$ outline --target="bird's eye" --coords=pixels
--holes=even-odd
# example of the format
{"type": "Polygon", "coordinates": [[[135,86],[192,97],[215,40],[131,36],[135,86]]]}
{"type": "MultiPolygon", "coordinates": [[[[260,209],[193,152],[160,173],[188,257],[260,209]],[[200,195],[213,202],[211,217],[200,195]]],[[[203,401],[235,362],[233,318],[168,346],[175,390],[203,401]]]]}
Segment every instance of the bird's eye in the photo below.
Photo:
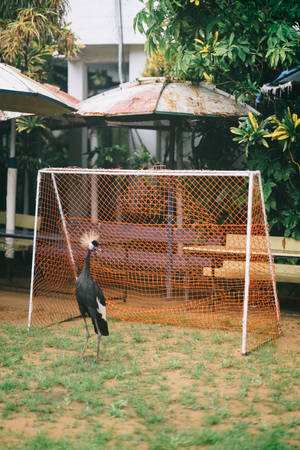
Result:
{"type": "Polygon", "coordinates": [[[92,243],[94,247],[98,247],[98,242],[94,240],[93,242],[92,240],[92,243]]]}

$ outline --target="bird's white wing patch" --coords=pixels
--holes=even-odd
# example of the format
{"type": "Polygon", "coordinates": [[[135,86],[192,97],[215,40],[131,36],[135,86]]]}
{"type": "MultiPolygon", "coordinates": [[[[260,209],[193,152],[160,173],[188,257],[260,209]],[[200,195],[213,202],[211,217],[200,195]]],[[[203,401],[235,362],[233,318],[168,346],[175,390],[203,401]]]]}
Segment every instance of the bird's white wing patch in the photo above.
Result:
{"type": "Polygon", "coordinates": [[[96,298],[96,299],[98,305],[97,312],[98,310],[99,314],[101,314],[103,319],[106,320],[106,307],[101,304],[98,298],[96,298]]]}

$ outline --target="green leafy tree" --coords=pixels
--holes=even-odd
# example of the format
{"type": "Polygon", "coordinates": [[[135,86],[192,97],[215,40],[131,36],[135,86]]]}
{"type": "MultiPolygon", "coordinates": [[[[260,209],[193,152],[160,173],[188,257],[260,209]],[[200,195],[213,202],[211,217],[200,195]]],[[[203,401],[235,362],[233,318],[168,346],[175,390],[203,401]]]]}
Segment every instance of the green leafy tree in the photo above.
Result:
{"type": "Polygon", "coordinates": [[[284,112],[283,116],[281,120],[275,115],[271,116],[269,119],[273,126],[273,130],[271,134],[266,134],[265,137],[269,137],[276,141],[280,142],[283,147],[283,151],[286,151],[287,149],[291,160],[298,168],[300,173],[300,164],[295,160],[294,155],[294,147],[297,151],[296,146],[300,141],[300,119],[296,113],[291,114],[289,106],[284,112]]]}
{"type": "Polygon", "coordinates": [[[39,80],[47,78],[49,60],[51,55],[63,55],[69,58],[76,55],[80,47],[76,44],[76,38],[65,18],[68,7],[68,0],[20,0],[17,2],[9,0],[2,0],[0,3],[0,36],[1,60],[18,68],[28,75],[39,80]]]}
{"type": "Polygon", "coordinates": [[[268,150],[260,145],[253,146],[249,153],[248,164],[248,168],[252,170],[260,170],[263,182],[264,196],[270,229],[273,235],[292,237],[296,239],[300,239],[300,194],[299,171],[297,165],[293,164],[283,151],[279,142],[274,142],[268,150]]]}
{"type": "Polygon", "coordinates": [[[47,125],[47,121],[37,116],[30,116],[17,119],[16,123],[17,131],[17,136],[16,147],[18,159],[18,184],[17,207],[20,211],[27,213],[34,213],[34,208],[36,177],[37,170],[49,166],[63,166],[67,165],[68,158],[66,138],[66,134],[62,134],[59,138],[55,137],[47,125]]]}
{"type": "MultiPolygon", "coordinates": [[[[39,81],[46,81],[53,82],[54,66],[56,60],[55,56],[59,55],[71,58],[77,54],[80,48],[76,38],[65,18],[68,7],[68,0],[0,0],[0,35],[1,61],[19,68],[25,74],[39,81]]],[[[63,136],[56,140],[47,126],[47,122],[39,117],[24,117],[18,121],[18,130],[16,146],[19,172],[18,181],[17,210],[27,212],[25,205],[31,192],[33,192],[28,207],[32,213],[33,208],[36,173],[37,169],[52,163],[57,166],[66,165],[67,159],[66,147],[63,136]]],[[[7,145],[4,149],[5,158],[2,170],[6,169],[8,157],[7,152],[7,145]]]]}
{"type": "MultiPolygon", "coordinates": [[[[160,65],[163,70],[160,75],[195,81],[204,81],[215,84],[222,89],[234,94],[238,101],[245,101],[253,105],[262,85],[274,79],[283,71],[299,64],[300,57],[299,44],[299,25],[300,9],[298,0],[252,0],[248,1],[208,0],[145,0],[143,8],[135,18],[135,27],[146,36],[146,51],[149,55],[149,66],[154,62],[157,54],[163,54],[166,62],[160,65]]],[[[300,184],[299,163],[300,159],[299,132],[299,97],[291,97],[284,95],[280,98],[268,99],[263,108],[264,117],[250,116],[241,120],[238,126],[231,127],[233,141],[245,151],[247,167],[254,170],[259,169],[262,173],[265,197],[270,227],[273,233],[300,238],[300,184]]]]}
{"type": "Polygon", "coordinates": [[[149,151],[143,146],[142,147],[131,152],[126,146],[114,145],[110,147],[99,147],[89,152],[88,156],[90,165],[92,163],[98,167],[105,168],[139,169],[143,169],[148,168],[154,164],[153,158],[149,151]]]}
{"type": "Polygon", "coordinates": [[[144,0],[144,7],[135,18],[135,27],[146,36],[146,51],[149,55],[158,51],[163,52],[167,61],[172,61],[172,65],[166,65],[165,75],[192,80],[206,80],[225,87],[229,91],[236,94],[239,98],[248,101],[256,95],[259,86],[265,82],[274,78],[276,74],[299,59],[299,34],[296,29],[299,18],[299,2],[295,0],[244,1],[212,0],[159,0],[144,0]]]}
{"type": "Polygon", "coordinates": [[[292,114],[288,106],[279,116],[273,115],[265,119],[256,117],[252,114],[240,120],[239,127],[232,127],[231,132],[237,136],[233,139],[244,147],[248,160],[249,168],[255,170],[260,169],[264,183],[264,192],[270,227],[275,233],[300,239],[300,215],[299,211],[300,203],[300,151],[299,147],[300,137],[300,119],[296,113],[292,114]]]}
{"type": "Polygon", "coordinates": [[[240,144],[244,144],[246,156],[248,157],[249,146],[254,145],[261,144],[268,148],[270,148],[265,138],[266,134],[265,122],[263,121],[259,123],[257,119],[253,113],[249,113],[249,117],[241,118],[240,124],[239,128],[231,127],[231,132],[239,136],[233,139],[233,140],[238,142],[240,144]]]}

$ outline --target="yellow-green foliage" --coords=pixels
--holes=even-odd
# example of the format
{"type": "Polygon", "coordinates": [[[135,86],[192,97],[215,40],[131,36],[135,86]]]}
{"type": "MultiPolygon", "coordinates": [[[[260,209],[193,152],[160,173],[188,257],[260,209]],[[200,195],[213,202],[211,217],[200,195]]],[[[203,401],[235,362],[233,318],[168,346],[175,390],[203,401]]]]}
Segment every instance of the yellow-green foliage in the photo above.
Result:
{"type": "Polygon", "coordinates": [[[152,53],[150,57],[146,59],[145,69],[142,75],[145,77],[160,76],[168,76],[170,71],[170,67],[171,65],[170,61],[167,61],[164,52],[157,50],[157,51],[152,53]]]}

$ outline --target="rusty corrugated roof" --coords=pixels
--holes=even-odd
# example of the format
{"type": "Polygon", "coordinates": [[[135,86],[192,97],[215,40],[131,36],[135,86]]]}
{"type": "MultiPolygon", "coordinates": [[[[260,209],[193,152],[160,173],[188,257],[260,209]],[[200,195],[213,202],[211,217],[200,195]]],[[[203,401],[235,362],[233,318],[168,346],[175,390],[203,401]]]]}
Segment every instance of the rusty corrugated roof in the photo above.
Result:
{"type": "Polygon", "coordinates": [[[56,93],[57,96],[61,97],[61,99],[69,104],[75,108],[77,108],[79,103],[80,103],[80,100],[66,92],[62,90],[58,87],[54,85],[47,83],[43,83],[43,86],[56,93]]]}
{"type": "MultiPolygon", "coordinates": [[[[61,100],[62,102],[66,103],[74,109],[77,107],[80,102],[78,99],[62,90],[59,87],[46,83],[41,84],[48,90],[54,92],[57,98],[61,100]]],[[[75,117],[70,114],[65,118],[60,114],[46,115],[47,119],[55,123],[52,128],[56,126],[60,127],[63,123],[67,121],[69,127],[73,120],[75,127],[78,123],[79,117],[75,117]]],[[[10,111],[6,111],[0,110],[0,122],[6,121],[11,119],[16,118],[34,115],[33,113],[29,113],[10,111]]],[[[80,126],[84,126],[80,122],[80,126]]]]}
{"type": "Polygon", "coordinates": [[[56,114],[67,113],[76,109],[68,100],[58,93],[37,82],[21,73],[20,70],[6,64],[0,63],[0,106],[1,110],[14,111],[19,112],[39,114],[56,114]]]}
{"type": "Polygon", "coordinates": [[[83,101],[79,104],[78,109],[79,114],[90,116],[102,116],[108,118],[120,117],[131,116],[145,116],[149,115],[161,116],[166,115],[170,116],[174,115],[198,117],[239,117],[248,115],[249,112],[257,112],[248,105],[236,103],[234,97],[227,93],[218,89],[212,85],[201,84],[195,85],[190,82],[184,82],[169,80],[162,78],[141,78],[132,82],[126,83],[116,88],[99,94],[83,101]]]}

